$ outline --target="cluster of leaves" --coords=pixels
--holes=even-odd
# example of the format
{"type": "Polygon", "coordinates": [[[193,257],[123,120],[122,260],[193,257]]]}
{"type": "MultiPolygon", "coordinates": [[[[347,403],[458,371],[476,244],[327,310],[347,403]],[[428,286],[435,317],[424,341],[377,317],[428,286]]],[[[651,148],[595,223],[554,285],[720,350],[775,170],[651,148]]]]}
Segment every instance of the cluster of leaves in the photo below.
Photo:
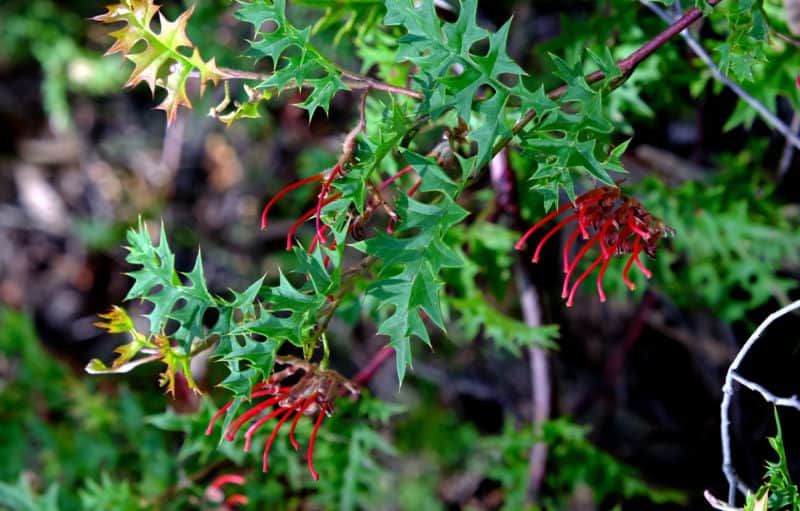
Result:
{"type": "MultiPolygon", "coordinates": [[[[281,273],[275,286],[265,285],[263,276],[241,293],[231,290],[232,299],[212,295],[207,286],[200,252],[191,271],[180,273],[175,269],[175,255],[170,248],[163,225],[158,244],[154,244],[147,225],[141,220],[138,228],[129,230],[127,262],[140,268],[128,274],[134,281],[125,300],[143,300],[153,305],[145,316],[149,322],[148,334],[138,333],[124,309],[116,308],[107,316],[108,322],[98,324],[112,333],[128,332],[132,338],[131,342],[117,349],[119,356],[109,369],[97,359],[89,363],[88,370],[95,373],[127,371],[148,357],[131,362],[138,353],[151,353],[168,365],[161,382],[173,390],[175,371],[182,372],[195,390],[187,363],[198,352],[215,347],[214,355],[226,364],[231,374],[219,384],[242,396],[256,384],[267,379],[271,373],[275,355],[285,340],[309,354],[317,347],[319,336],[313,331],[318,315],[338,286],[337,274],[328,272],[323,264],[320,251],[311,256],[300,250],[296,251],[299,271],[310,277],[301,287],[297,288],[281,273]]],[[[326,255],[336,263],[341,254],[335,251],[326,251],[326,255]]]]}

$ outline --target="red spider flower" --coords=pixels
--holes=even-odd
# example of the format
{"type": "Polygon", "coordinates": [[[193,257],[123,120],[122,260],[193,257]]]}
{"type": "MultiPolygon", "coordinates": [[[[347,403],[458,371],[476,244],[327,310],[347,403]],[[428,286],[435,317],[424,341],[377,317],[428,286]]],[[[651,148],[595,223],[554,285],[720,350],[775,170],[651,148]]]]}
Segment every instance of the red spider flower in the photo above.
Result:
{"type": "Polygon", "coordinates": [[[574,203],[568,203],[547,215],[527,231],[515,246],[517,250],[522,249],[527,239],[546,223],[571,208],[574,212],[547,232],[536,247],[532,260],[537,263],[544,243],[569,223],[577,220],[577,226],[569,236],[563,248],[563,264],[565,275],[561,297],[567,299],[567,306],[572,306],[576,291],[580,284],[600,264],[597,279],[597,291],[603,303],[606,298],[602,285],[603,277],[611,257],[615,255],[631,254],[623,270],[623,280],[632,291],[635,287],[628,277],[628,273],[634,262],[647,279],[651,277],[651,273],[638,258],[642,251],[654,258],[661,237],[674,235],[674,231],[660,220],[649,213],[638,200],[622,195],[618,188],[606,186],[588,192],[578,197],[574,203]],[[591,247],[599,245],[601,254],[571,284],[571,280],[579,263],[591,247]],[[570,248],[579,235],[586,241],[573,260],[569,260],[570,248]]]}
{"type": "MultiPolygon", "coordinates": [[[[324,417],[334,414],[333,402],[337,397],[348,395],[354,400],[360,393],[358,386],[332,370],[322,369],[316,364],[292,357],[278,357],[277,363],[287,367],[275,373],[266,381],[253,386],[250,398],[253,405],[249,410],[232,420],[224,433],[225,438],[229,441],[233,441],[238,431],[247,423],[253,421],[245,433],[245,451],[249,451],[252,437],[261,426],[273,419],[278,419],[264,448],[262,469],[265,473],[268,469],[268,456],[271,446],[283,424],[294,414],[289,436],[289,440],[296,451],[300,449],[294,437],[294,431],[301,416],[317,414],[307,453],[308,467],[315,481],[319,477],[313,466],[313,449],[317,433],[324,417]],[[284,385],[285,381],[299,371],[303,373],[294,384],[284,385]],[[254,402],[258,398],[266,398],[258,402],[254,402]]],[[[234,404],[232,399],[219,410],[211,420],[206,431],[206,435],[211,435],[215,423],[234,404]]]]}
{"type": "MultiPolygon", "coordinates": [[[[318,244],[328,245],[325,235],[328,226],[320,222],[322,208],[342,197],[341,193],[330,194],[332,182],[337,177],[343,174],[340,166],[336,164],[326,176],[323,172],[288,185],[282,189],[267,203],[262,212],[261,223],[261,229],[265,230],[268,225],[268,216],[269,212],[276,202],[284,195],[298,188],[317,181],[322,181],[321,188],[317,196],[317,204],[299,217],[288,230],[286,244],[287,251],[291,249],[296,230],[305,222],[314,217],[316,233],[309,246],[309,252],[313,252],[318,244]]],[[[377,188],[378,193],[386,188],[399,177],[413,170],[412,166],[407,166],[382,182],[377,188]]],[[[370,212],[378,206],[380,201],[371,196],[365,208],[370,212]]],[[[408,192],[409,196],[414,195],[421,184],[419,178],[408,192]]],[[[355,222],[348,227],[348,233],[363,226],[361,222],[355,222]]],[[[392,215],[387,231],[391,234],[396,217],[392,215]]],[[[335,249],[335,240],[333,240],[328,248],[335,249]]]]}

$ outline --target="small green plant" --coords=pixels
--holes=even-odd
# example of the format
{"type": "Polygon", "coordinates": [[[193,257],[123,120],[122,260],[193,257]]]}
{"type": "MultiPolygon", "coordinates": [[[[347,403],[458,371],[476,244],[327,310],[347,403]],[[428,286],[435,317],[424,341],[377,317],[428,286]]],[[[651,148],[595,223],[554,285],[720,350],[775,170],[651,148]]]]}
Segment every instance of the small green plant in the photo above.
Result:
{"type": "MultiPolygon", "coordinates": [[[[634,289],[628,274],[634,263],[649,278],[643,255],[655,258],[661,239],[673,234],[691,239],[697,228],[685,222],[690,207],[678,192],[664,190],[658,201],[678,197],[674,210],[656,214],[657,200],[631,198],[615,182],[625,171],[621,159],[630,143],[620,101],[610,101],[618,89],[629,105],[643,102],[626,83],[656,50],[700,18],[722,18],[721,67],[738,79],[751,79],[768,58],[765,9],[761,2],[730,0],[725,15],[715,12],[720,0],[698,2],[662,32],[651,31],[622,59],[604,40],[597,49],[548,55],[551,76],[531,76],[509,54],[510,19],[492,31],[479,23],[477,0],[463,0],[448,17],[440,16],[433,1],[342,2],[243,0],[236,7],[234,17],[252,27],[246,54],[254,71],[218,66],[214,58],[205,60],[186,34],[194,7],[169,20],[151,0],[124,0],[93,19],[114,26],[112,53],[120,53],[135,65],[126,85],[147,83],[170,125],[192,101],[188,91],[224,84],[224,100],[209,112],[225,124],[260,116],[259,106],[291,92],[311,120],[329,114],[334,96],[351,95],[358,107],[334,164],[280,189],[264,204],[261,229],[270,229],[269,215],[279,199],[306,186],[312,190],[312,208],[298,213],[285,238],[291,261],[278,274],[261,277],[245,289],[215,295],[208,286],[199,252],[191,271],[179,272],[163,224],[156,243],[144,219],[127,235],[132,284],[126,299],[148,302],[147,327],[141,332],[121,306],[102,316],[99,326],[130,337],[110,366],[94,359],[86,369],[93,374],[125,372],[153,361],[165,364],[159,383],[174,395],[179,381],[199,393],[190,362],[205,352],[228,373],[214,384],[231,393],[218,411],[205,404],[207,427],[199,430],[195,420],[161,416],[156,422],[185,432],[188,451],[210,456],[206,439],[221,424],[220,450],[230,449],[244,425],[244,451],[249,451],[261,426],[274,418],[275,424],[263,447],[262,470],[276,466],[290,475],[286,488],[269,487],[280,500],[314,487],[324,503],[337,502],[340,509],[369,508],[365,489],[384,475],[371,457],[376,450],[391,456],[392,448],[360,420],[367,422],[365,397],[338,413],[352,421],[343,427],[336,417],[325,425],[346,430],[348,436],[326,435],[321,425],[341,397],[357,398],[379,364],[394,354],[398,382],[402,384],[413,364],[415,346],[431,347],[455,325],[474,335],[481,325],[498,346],[518,353],[520,347],[548,347],[557,336],[555,325],[524,325],[509,308],[482,300],[483,289],[470,278],[486,276],[499,296],[510,289],[509,262],[486,263],[479,253],[507,254],[561,212],[575,211],[543,236],[532,258],[537,262],[545,242],[570,222],[578,224],[563,247],[564,296],[572,306],[581,284],[598,265],[597,292],[604,302],[603,277],[615,255],[629,255],[619,280],[634,289]],[[495,193],[481,194],[487,164],[508,156],[527,165],[505,175],[509,189],[520,190],[514,221],[535,218],[526,234],[501,236],[508,244],[476,243],[470,236],[497,228],[488,219],[495,193]],[[374,322],[387,344],[364,370],[349,379],[328,366],[338,355],[329,342],[331,320],[354,316],[374,322]],[[315,416],[304,458],[316,486],[297,479],[297,462],[277,436],[290,417],[289,443],[298,451],[294,435],[303,415],[315,416]],[[315,443],[317,437],[347,444],[347,456],[315,443]],[[488,263],[504,270],[505,276],[479,274],[488,263]],[[578,235],[587,241],[570,260],[570,250],[578,235]],[[304,224],[314,224],[307,238],[304,224]]],[[[619,468],[610,480],[597,475],[616,464],[595,452],[570,425],[554,422],[530,439],[557,443],[570,435],[574,452],[587,461],[591,474],[553,474],[549,485],[562,494],[585,476],[596,492],[662,499],[619,468]]],[[[748,224],[732,238],[757,243],[770,235],[740,209],[719,207],[719,217],[748,224]]],[[[506,508],[525,505],[524,480],[497,467],[488,470],[508,489],[506,508]]],[[[88,489],[84,500],[95,503],[111,484],[103,479],[88,489]]],[[[758,290],[746,309],[764,303],[767,276],[757,276],[758,290]]],[[[733,248],[733,274],[748,257],[733,248]]],[[[789,255],[782,251],[769,256],[776,265],[789,255]]],[[[686,251],[694,257],[700,250],[691,246],[686,251]]],[[[219,496],[221,482],[210,489],[219,496]]]]}

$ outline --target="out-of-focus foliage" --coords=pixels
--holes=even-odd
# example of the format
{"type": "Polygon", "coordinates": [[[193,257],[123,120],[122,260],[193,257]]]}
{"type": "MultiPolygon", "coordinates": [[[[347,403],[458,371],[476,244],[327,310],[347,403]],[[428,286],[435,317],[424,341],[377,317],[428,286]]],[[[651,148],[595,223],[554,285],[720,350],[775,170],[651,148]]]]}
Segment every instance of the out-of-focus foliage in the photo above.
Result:
{"type": "Polygon", "coordinates": [[[43,71],[42,92],[43,104],[55,128],[59,130],[67,130],[72,125],[68,96],[71,91],[86,94],[105,95],[118,91],[125,78],[118,64],[114,59],[103,58],[95,51],[85,48],[80,40],[80,36],[85,30],[85,20],[76,12],[50,0],[35,0],[27,1],[11,0],[0,5],[0,17],[3,21],[3,28],[0,32],[0,66],[23,62],[31,58],[37,61],[43,71]]]}
{"type": "Polygon", "coordinates": [[[590,491],[593,502],[597,505],[601,503],[608,504],[610,499],[617,502],[642,496],[656,503],[670,502],[681,503],[686,497],[679,492],[651,487],[639,479],[632,468],[616,460],[609,454],[597,449],[586,439],[587,429],[577,425],[565,417],[542,424],[541,434],[535,434],[530,427],[516,429],[508,420],[501,435],[481,439],[481,450],[488,454],[485,469],[488,476],[501,482],[506,494],[503,510],[537,509],[526,505],[527,480],[530,476],[529,457],[531,446],[538,441],[548,445],[548,468],[544,483],[554,496],[542,500],[544,509],[567,509],[570,501],[582,488],[590,491]]]}
{"type": "Polygon", "coordinates": [[[672,242],[672,250],[662,250],[651,264],[657,268],[657,280],[667,294],[681,306],[707,308],[726,321],[733,321],[743,318],[745,313],[772,300],[787,301],[789,292],[799,287],[796,278],[782,275],[780,269],[800,265],[800,213],[793,207],[780,204],[774,197],[772,184],[749,166],[753,162],[731,157],[720,160],[720,171],[705,182],[689,182],[677,188],[670,188],[655,179],[648,179],[641,185],[643,199],[678,233],[672,242]]]}

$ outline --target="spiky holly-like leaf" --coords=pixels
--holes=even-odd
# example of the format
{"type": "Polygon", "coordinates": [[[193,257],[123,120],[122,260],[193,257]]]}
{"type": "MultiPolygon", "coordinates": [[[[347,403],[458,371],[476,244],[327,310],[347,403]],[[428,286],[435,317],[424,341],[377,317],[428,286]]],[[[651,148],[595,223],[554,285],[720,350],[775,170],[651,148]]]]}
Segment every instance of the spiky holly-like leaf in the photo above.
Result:
{"type": "Polygon", "coordinates": [[[107,12],[91,19],[107,24],[120,22],[125,23],[124,27],[110,34],[116,40],[105,54],[120,53],[136,65],[125,86],[132,87],[142,82],[146,82],[153,93],[159,88],[166,90],[166,96],[156,108],[166,111],[168,125],[174,122],[179,106],[192,107],[186,91],[186,83],[191,73],[195,70],[200,76],[201,95],[208,81],[217,84],[219,80],[228,76],[215,65],[215,58],[205,62],[186,35],[186,27],[194,9],[194,5],[185,11],[174,21],[170,21],[159,12],[160,6],[155,5],[152,0],[123,0],[122,3],[107,6],[107,12]],[[157,32],[150,27],[157,13],[159,20],[159,28],[157,32]],[[188,56],[181,52],[179,48],[192,48],[192,53],[188,56]],[[133,49],[141,43],[145,48],[132,53],[133,49]]]}
{"type": "Polygon", "coordinates": [[[311,42],[311,27],[297,28],[287,18],[285,0],[253,1],[242,2],[242,7],[235,13],[236,17],[254,26],[255,36],[248,54],[259,59],[269,57],[273,64],[273,74],[260,83],[258,87],[279,92],[293,85],[299,89],[305,85],[309,91],[305,100],[296,105],[308,111],[311,118],[317,109],[322,109],[327,115],[332,98],[337,92],[348,89],[337,66],[316,49],[311,42]],[[270,32],[261,31],[262,25],[268,21],[273,22],[274,27],[270,32]]]}

